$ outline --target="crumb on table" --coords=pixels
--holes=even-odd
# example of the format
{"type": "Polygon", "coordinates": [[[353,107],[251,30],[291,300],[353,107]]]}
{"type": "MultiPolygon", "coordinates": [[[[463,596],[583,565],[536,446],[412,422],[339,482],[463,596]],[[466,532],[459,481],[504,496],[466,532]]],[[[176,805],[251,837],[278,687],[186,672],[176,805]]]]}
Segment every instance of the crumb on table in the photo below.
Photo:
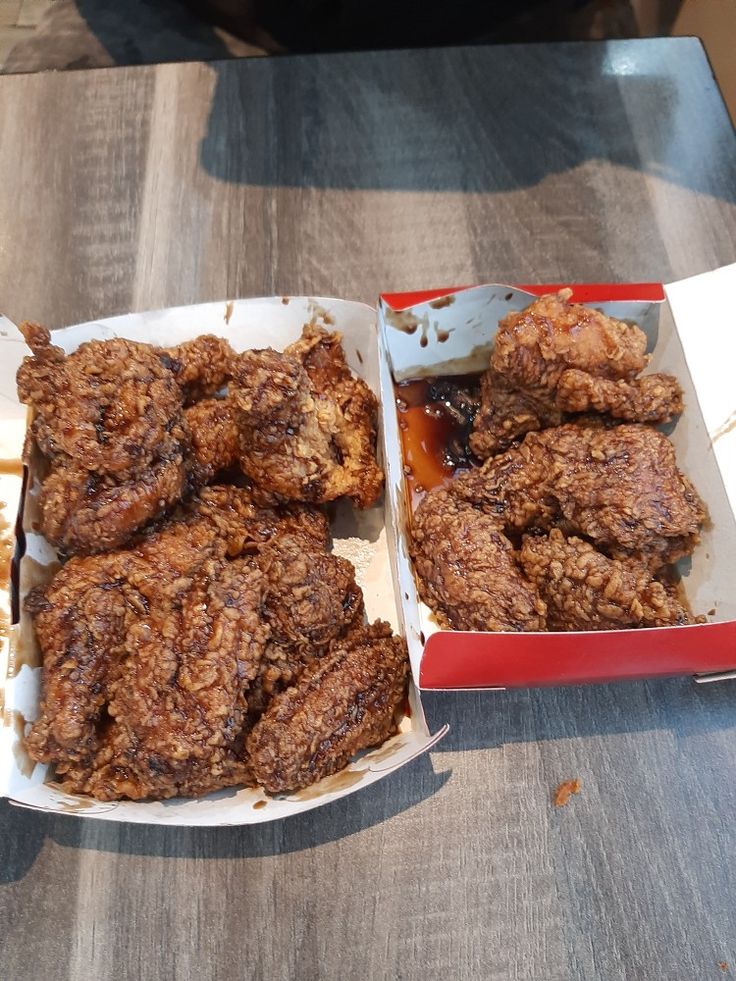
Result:
{"type": "Polygon", "coordinates": [[[555,807],[562,807],[568,803],[572,795],[579,793],[581,788],[581,781],[578,778],[567,780],[559,784],[554,794],[553,801],[555,807]]]}

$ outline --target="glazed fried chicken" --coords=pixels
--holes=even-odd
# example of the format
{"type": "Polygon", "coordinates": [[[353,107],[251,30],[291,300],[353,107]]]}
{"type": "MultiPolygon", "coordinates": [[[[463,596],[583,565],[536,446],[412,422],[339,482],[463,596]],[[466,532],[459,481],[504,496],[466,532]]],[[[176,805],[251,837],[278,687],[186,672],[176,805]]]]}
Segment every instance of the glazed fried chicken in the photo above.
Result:
{"type": "Polygon", "coordinates": [[[254,722],[262,713],[274,695],[294,682],[304,668],[323,655],[330,642],[342,636],[363,620],[364,610],[362,592],[355,581],[355,571],[349,562],[324,551],[324,544],[296,530],[292,532],[285,531],[273,539],[259,551],[258,564],[269,586],[262,613],[270,628],[270,639],[265,649],[258,676],[248,692],[249,719],[254,722]]]}
{"type": "Polygon", "coordinates": [[[505,379],[504,375],[489,368],[481,377],[480,385],[481,401],[469,439],[470,448],[478,458],[487,459],[509,446],[515,439],[529,432],[557,425],[562,422],[562,412],[545,396],[540,396],[514,386],[505,379]]]}
{"type": "Polygon", "coordinates": [[[182,392],[173,374],[163,363],[157,350],[151,346],[118,338],[84,343],[72,355],[66,356],[61,349],[51,344],[49,331],[35,324],[24,323],[19,327],[34,355],[24,359],[17,376],[19,399],[35,408],[33,434],[42,452],[51,459],[62,453],[80,469],[101,474],[121,475],[134,471],[153,459],[160,445],[181,417],[182,392]]]}
{"type": "Polygon", "coordinates": [[[455,478],[447,489],[435,489],[422,500],[414,515],[411,547],[422,599],[454,628],[487,630],[544,629],[545,603],[550,629],[583,629],[563,626],[565,616],[571,623],[573,603],[580,600],[580,616],[595,629],[608,629],[617,617],[620,625],[654,625],[658,616],[663,623],[689,622],[678,601],[655,576],[665,566],[692,552],[706,517],[706,508],[691,484],[678,470],[673,446],[663,434],[642,424],[584,427],[568,424],[528,434],[520,445],[455,478]],[[556,530],[570,537],[528,538],[519,557],[510,542],[524,532],[556,530]],[[567,563],[577,562],[588,579],[568,587],[567,563]],[[563,582],[559,602],[570,604],[562,610],[554,607],[550,597],[563,582]],[[613,598],[623,608],[617,612],[607,601],[613,598]],[[605,595],[598,601],[595,590],[600,587],[605,595]],[[641,608],[628,601],[635,594],[641,608]]]}
{"type": "Polygon", "coordinates": [[[520,562],[529,581],[535,585],[547,606],[548,629],[559,631],[605,630],[685,624],[696,622],[679,600],[672,589],[652,576],[647,568],[634,560],[622,561],[608,558],[588,543],[576,537],[566,538],[559,529],[552,529],[547,537],[525,536],[520,553],[520,562]]]}
{"type": "Polygon", "coordinates": [[[511,542],[504,534],[497,518],[447,490],[434,488],[420,503],[413,517],[411,553],[418,576],[421,598],[452,628],[463,630],[506,631],[533,631],[546,629],[545,607],[535,587],[526,580],[511,542]]]}
{"type": "Polygon", "coordinates": [[[39,501],[42,531],[48,540],[66,554],[80,554],[104,551],[122,546],[141,528],[178,503],[184,495],[188,487],[187,468],[181,444],[168,437],[160,446],[158,458],[123,479],[82,469],[69,458],[57,456],[42,486],[39,501]]]}
{"type": "Polygon", "coordinates": [[[122,546],[140,529],[161,516],[193,489],[212,479],[227,455],[233,439],[231,421],[219,407],[196,405],[183,412],[184,402],[196,395],[218,389],[227,378],[234,353],[225,340],[207,335],[166,351],[149,345],[116,338],[85,343],[69,356],[52,344],[48,330],[28,322],[20,327],[34,355],[25,359],[17,375],[19,397],[34,408],[32,432],[40,449],[50,462],[50,471],[41,492],[41,529],[50,542],[67,554],[93,553],[122,546]],[[190,457],[190,422],[194,429],[194,447],[190,457]]]}
{"type": "Polygon", "coordinates": [[[596,411],[631,422],[667,422],[682,411],[682,392],[677,380],[668,375],[638,376],[648,363],[645,334],[636,326],[616,320],[583,305],[569,302],[572,290],[563,290],[534,300],[525,310],[509,314],[500,321],[471,444],[475,453],[485,458],[504,449],[525,433],[562,422],[561,413],[596,411]]]}
{"type": "Polygon", "coordinates": [[[190,438],[189,455],[187,463],[190,482],[195,487],[200,487],[210,482],[220,472],[237,465],[240,454],[240,432],[237,422],[235,409],[231,398],[204,399],[187,408],[184,413],[185,423],[190,438]]]}
{"type": "Polygon", "coordinates": [[[458,478],[452,485],[452,493],[474,503],[497,518],[506,532],[521,532],[531,528],[547,529],[562,521],[571,533],[584,535],[615,557],[636,556],[654,569],[690,553],[698,541],[699,531],[706,518],[706,508],[690,482],[677,468],[674,448],[666,436],[644,425],[632,424],[605,428],[568,424],[527,435],[522,443],[458,478]]]}
{"type": "Polygon", "coordinates": [[[146,536],[132,549],[70,560],[47,586],[31,592],[27,601],[45,660],[40,716],[27,741],[33,759],[54,763],[68,789],[106,799],[205,793],[217,786],[243,782],[246,771],[242,748],[247,689],[256,676],[271,629],[261,613],[270,586],[256,559],[259,548],[283,533],[297,535],[314,550],[323,547],[328,533],[324,516],[296,506],[284,511],[255,507],[247,490],[215,486],[202,492],[181,518],[146,536]]]}
{"type": "Polygon", "coordinates": [[[295,685],[277,695],[249,735],[246,743],[255,780],[272,793],[295,791],[343,768],[356,752],[381,743],[397,731],[396,718],[406,696],[409,666],[405,642],[393,636],[389,624],[378,621],[371,626],[358,628],[332,644],[327,654],[304,670],[295,685]]]}
{"type": "Polygon", "coordinates": [[[377,401],[368,387],[348,370],[338,336],[308,325],[301,340],[283,354],[270,350],[244,352],[235,363],[229,394],[238,411],[237,420],[241,433],[241,468],[259,488],[278,499],[324,502],[348,495],[360,508],[372,505],[380,494],[383,476],[375,460],[377,401]]]}
{"type": "Polygon", "coordinates": [[[664,374],[651,374],[629,381],[621,379],[615,381],[596,377],[578,369],[569,369],[561,374],[556,393],[556,403],[559,408],[571,413],[600,412],[620,420],[653,424],[667,422],[683,412],[682,388],[674,377],[664,374]]]}
{"type": "Polygon", "coordinates": [[[235,354],[231,346],[225,339],[212,335],[202,335],[172,348],[163,349],[162,358],[172,370],[178,385],[183,389],[188,404],[215,394],[230,378],[235,354]]]}

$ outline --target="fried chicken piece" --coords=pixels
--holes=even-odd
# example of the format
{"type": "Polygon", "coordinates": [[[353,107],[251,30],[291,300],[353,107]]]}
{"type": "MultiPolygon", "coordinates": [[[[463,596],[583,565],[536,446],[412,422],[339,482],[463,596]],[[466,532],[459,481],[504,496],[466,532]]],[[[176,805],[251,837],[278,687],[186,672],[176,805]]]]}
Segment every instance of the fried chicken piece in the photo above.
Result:
{"type": "Polygon", "coordinates": [[[556,392],[556,405],[565,412],[580,413],[592,411],[608,414],[614,418],[628,421],[654,424],[668,422],[683,412],[683,396],[681,386],[673,376],[657,373],[630,380],[613,380],[598,378],[577,369],[569,369],[561,375],[556,392]]]}
{"type": "Polygon", "coordinates": [[[243,725],[247,687],[256,676],[271,628],[261,614],[267,582],[256,561],[260,548],[282,534],[297,535],[311,549],[324,548],[329,534],[325,517],[299,505],[282,510],[258,508],[247,490],[219,485],[203,490],[178,519],[142,536],[133,548],[68,561],[48,586],[32,591],[27,602],[45,660],[40,712],[27,741],[33,759],[54,763],[69,789],[107,799],[207,792],[214,787],[250,779],[243,750],[243,725]],[[176,714],[187,706],[194,717],[183,719],[176,714]]]}
{"type": "Polygon", "coordinates": [[[469,438],[469,444],[473,453],[482,459],[486,459],[507,448],[514,440],[528,432],[558,425],[562,422],[562,412],[547,399],[516,388],[509,384],[501,374],[489,368],[480,379],[481,405],[474,421],[474,429],[469,438]]]}
{"type": "Polygon", "coordinates": [[[103,474],[117,474],[134,471],[153,458],[180,415],[183,395],[172,373],[163,364],[156,349],[148,345],[117,338],[84,343],[70,356],[51,344],[49,330],[26,322],[20,328],[34,356],[25,358],[17,374],[19,399],[35,408],[33,433],[43,453],[52,458],[60,453],[69,457],[81,468],[103,474]]]}
{"type": "Polygon", "coordinates": [[[255,723],[276,693],[293,683],[309,663],[322,656],[330,642],[342,636],[362,620],[364,611],[362,592],[355,581],[355,570],[350,562],[326,552],[322,543],[297,531],[292,534],[287,531],[279,534],[259,551],[258,563],[267,583],[262,613],[271,629],[271,638],[265,649],[258,676],[248,692],[249,720],[255,723]]]}
{"type": "Polygon", "coordinates": [[[645,335],[637,326],[616,320],[594,309],[568,301],[573,291],[565,289],[539,298],[522,311],[510,313],[500,321],[491,359],[491,367],[513,385],[523,389],[553,393],[563,372],[569,368],[576,368],[600,378],[633,379],[647,364],[645,335]]]}
{"type": "Polygon", "coordinates": [[[512,545],[503,533],[497,517],[480,509],[447,490],[435,488],[424,497],[413,516],[411,549],[422,599],[454,629],[493,631],[529,631],[544,630],[546,609],[535,587],[525,578],[512,545]]]}
{"type": "Polygon", "coordinates": [[[376,456],[378,402],[373,392],[363,380],[352,373],[346,362],[340,333],[327,331],[315,324],[306,324],[299,340],[286,348],[285,354],[301,362],[310,380],[313,395],[318,403],[326,403],[334,407],[336,428],[332,432],[333,447],[341,466],[333,477],[331,494],[342,486],[338,496],[348,496],[361,508],[371,507],[381,494],[384,476],[377,463],[376,456]]]}
{"type": "Polygon", "coordinates": [[[500,321],[488,372],[482,380],[482,401],[470,442],[475,453],[484,458],[503,450],[525,433],[563,422],[562,413],[600,411],[628,421],[663,422],[682,412],[682,391],[675,377],[661,374],[637,378],[648,362],[645,335],[637,326],[618,321],[590,308],[569,302],[570,289],[536,299],[524,311],[511,313],[500,321]]]}
{"type": "Polygon", "coordinates": [[[160,517],[181,500],[187,490],[187,472],[181,445],[169,438],[162,448],[160,457],[133,476],[122,478],[83,470],[68,459],[57,457],[42,485],[40,496],[41,530],[50,543],[65,554],[91,554],[121,547],[142,527],[160,517]]]}
{"type": "Polygon", "coordinates": [[[240,456],[240,432],[237,424],[235,408],[229,398],[222,399],[204,399],[187,408],[184,413],[185,422],[190,435],[191,442],[188,465],[192,486],[199,487],[209,483],[219,472],[237,464],[240,456]]]}
{"type": "Polygon", "coordinates": [[[223,565],[212,559],[201,567],[198,577],[185,594],[180,607],[156,608],[133,625],[126,638],[127,657],[112,688],[107,710],[113,722],[104,733],[89,776],[73,788],[102,800],[199,795],[221,787],[252,781],[247,761],[235,747],[243,727],[247,684],[255,677],[269,630],[259,617],[263,581],[260,572],[250,561],[238,560],[223,565]]]}
{"type": "Polygon", "coordinates": [[[661,433],[644,425],[626,424],[607,429],[583,429],[573,426],[547,431],[538,436],[551,450],[554,458],[551,490],[568,525],[617,557],[633,556],[641,559],[654,570],[692,552],[699,539],[699,532],[707,516],[705,505],[688,479],[678,469],[673,444],[661,433]]]}
{"type": "Polygon", "coordinates": [[[258,564],[267,582],[264,615],[270,626],[273,641],[285,647],[310,650],[323,647],[330,641],[346,632],[364,613],[362,591],[355,581],[355,571],[351,563],[344,559],[322,551],[317,543],[299,534],[280,534],[260,550],[258,564]]]}
{"type": "Polygon", "coordinates": [[[327,353],[318,347],[303,356],[317,378],[332,379],[326,391],[317,390],[312,384],[307,370],[295,357],[270,350],[244,352],[235,364],[230,393],[238,412],[238,422],[241,432],[241,468],[258,487],[280,499],[322,502],[348,495],[360,508],[374,504],[382,485],[382,474],[375,461],[376,398],[360,379],[353,378],[344,364],[330,362],[327,353]]]}
{"type": "Polygon", "coordinates": [[[699,540],[699,531],[707,515],[705,506],[688,479],[677,468],[674,447],[664,435],[644,425],[626,424],[610,428],[569,424],[527,435],[522,443],[453,481],[450,492],[495,516],[507,533],[521,532],[532,528],[547,529],[563,521],[569,534],[583,534],[614,557],[634,556],[654,570],[691,552],[699,540]]]}
{"type": "Polygon", "coordinates": [[[277,694],[248,737],[247,746],[255,779],[270,793],[296,791],[342,769],[356,752],[381,743],[397,731],[396,717],[406,698],[409,665],[405,642],[394,636],[388,624],[378,621],[371,626],[360,628],[332,644],[327,655],[306,668],[295,685],[277,694]]]}
{"type": "Polygon", "coordinates": [[[674,625],[702,622],[702,618],[693,619],[688,610],[666,586],[654,578],[646,567],[630,560],[625,562],[607,558],[590,544],[576,537],[566,538],[559,529],[553,529],[547,537],[525,536],[520,553],[521,564],[529,580],[536,585],[547,606],[549,629],[559,631],[603,630],[674,625]]]}
{"type": "Polygon", "coordinates": [[[184,391],[188,404],[215,394],[231,377],[232,365],[237,356],[228,341],[215,335],[201,335],[172,348],[163,349],[162,354],[169,365],[179,385],[184,391]]]}

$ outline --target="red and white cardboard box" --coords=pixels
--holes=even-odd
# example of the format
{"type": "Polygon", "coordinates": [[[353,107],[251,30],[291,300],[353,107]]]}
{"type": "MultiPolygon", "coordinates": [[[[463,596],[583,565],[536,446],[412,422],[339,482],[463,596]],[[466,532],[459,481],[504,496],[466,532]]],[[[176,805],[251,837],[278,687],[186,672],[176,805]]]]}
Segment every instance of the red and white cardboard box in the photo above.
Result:
{"type": "MultiPolygon", "coordinates": [[[[30,587],[51,577],[57,555],[49,543],[34,528],[29,517],[38,488],[31,474],[25,474],[21,461],[26,425],[26,409],[17,400],[15,375],[22,358],[29,352],[16,326],[0,316],[0,519],[0,536],[10,543],[16,529],[14,592],[10,582],[0,581],[0,618],[5,617],[0,634],[0,698],[4,699],[0,735],[0,794],[21,805],[43,811],[79,814],[100,819],[138,823],[223,826],[260,823],[297,814],[347,795],[389,775],[431,747],[448,728],[430,735],[415,686],[410,686],[408,710],[398,733],[379,748],[360,754],[345,770],[297,793],[271,797],[259,789],[231,788],[194,800],[100,802],[87,797],[65,794],[44,765],[34,763],[26,753],[23,737],[30,723],[37,717],[42,663],[23,600],[30,587]]],[[[322,298],[277,297],[212,303],[127,315],[78,325],[54,332],[53,341],[69,353],[86,340],[123,337],[169,347],[207,332],[225,336],[236,351],[269,346],[280,350],[300,336],[303,325],[311,320],[341,332],[349,366],[379,394],[379,374],[374,309],[360,303],[322,298]]],[[[390,569],[383,506],[361,512],[341,502],[332,516],[333,551],[353,562],[370,621],[380,618],[399,624],[390,569]]]]}
{"type": "Polygon", "coordinates": [[[711,521],[691,559],[680,564],[683,586],[693,612],[708,614],[707,624],[633,630],[558,633],[490,633],[441,630],[419,598],[408,551],[409,519],[399,427],[395,403],[394,383],[405,379],[480,371],[486,367],[499,319],[510,311],[523,309],[535,296],[560,287],[486,285],[463,289],[382,296],[379,307],[379,346],[388,500],[393,515],[391,555],[403,625],[408,641],[414,679],[420,689],[506,688],[593,682],[683,674],[736,676],[736,386],[733,379],[736,362],[736,264],[672,284],[573,286],[573,299],[599,308],[618,319],[635,321],[646,332],[652,357],[648,370],[672,373],[682,382],[686,409],[670,434],[681,470],[690,477],[708,506],[711,521]]]}

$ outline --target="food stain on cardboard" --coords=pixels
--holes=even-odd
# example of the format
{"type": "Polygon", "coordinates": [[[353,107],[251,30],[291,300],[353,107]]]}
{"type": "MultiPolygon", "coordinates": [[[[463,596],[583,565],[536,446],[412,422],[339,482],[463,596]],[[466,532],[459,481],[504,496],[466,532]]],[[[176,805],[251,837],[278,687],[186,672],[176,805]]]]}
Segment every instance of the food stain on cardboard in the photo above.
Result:
{"type": "Polygon", "coordinates": [[[566,805],[573,795],[577,795],[581,789],[581,781],[576,778],[561,782],[556,789],[553,798],[553,803],[555,807],[561,807],[566,805]]]}
{"type": "Polygon", "coordinates": [[[429,306],[434,309],[441,309],[452,305],[455,301],[455,295],[448,295],[437,299],[430,302],[429,306]]]}
{"type": "Polygon", "coordinates": [[[711,437],[711,444],[713,445],[720,439],[736,429],[736,409],[729,416],[714,432],[711,437]]]}
{"type": "Polygon", "coordinates": [[[340,792],[359,783],[367,771],[363,770],[346,770],[324,778],[313,785],[296,792],[287,798],[291,801],[304,801],[316,799],[326,794],[340,792]]]}
{"type": "Polygon", "coordinates": [[[43,659],[41,650],[31,623],[29,619],[22,619],[20,628],[11,639],[10,663],[12,676],[16,677],[23,667],[36,668],[42,665],[43,659]]]}
{"type": "Polygon", "coordinates": [[[362,757],[362,762],[366,762],[371,764],[384,761],[389,758],[396,752],[406,746],[408,741],[404,735],[400,734],[388,740],[384,745],[362,757]]]}
{"type": "MultiPolygon", "coordinates": [[[[0,589],[4,590],[8,588],[10,582],[11,572],[11,566],[15,544],[11,526],[5,518],[3,514],[0,514],[0,589]]],[[[8,506],[4,502],[0,502],[0,511],[8,506]]]]}
{"type": "Polygon", "coordinates": [[[0,474],[5,474],[17,476],[23,476],[23,462],[19,457],[14,459],[6,459],[0,460],[0,474]]]}
{"type": "MultiPolygon", "coordinates": [[[[47,780],[44,785],[50,788],[65,796],[65,800],[57,801],[62,811],[72,813],[80,812],[94,808],[99,808],[102,802],[90,797],[80,796],[69,797],[67,791],[61,783],[53,780],[47,780]]],[[[115,806],[115,803],[111,803],[106,807],[102,806],[104,810],[108,810],[115,806]]]]}
{"type": "Polygon", "coordinates": [[[410,310],[395,311],[388,308],[385,314],[386,322],[393,328],[409,335],[413,335],[419,330],[421,331],[419,343],[422,348],[428,346],[429,320],[429,315],[425,314],[422,318],[418,317],[410,310]]]}
{"type": "Polygon", "coordinates": [[[38,586],[48,584],[60,569],[62,564],[56,559],[48,563],[41,563],[26,554],[20,564],[20,590],[21,596],[25,597],[30,590],[38,586]]]}
{"type": "Polygon", "coordinates": [[[257,801],[252,805],[253,809],[261,809],[266,806],[268,802],[265,798],[257,801]]]}
{"type": "Polygon", "coordinates": [[[228,301],[225,306],[224,321],[226,325],[229,325],[231,319],[233,314],[234,306],[234,301],[228,301]]]}
{"type": "Polygon", "coordinates": [[[17,768],[23,776],[30,777],[35,767],[35,762],[28,752],[25,739],[25,732],[26,720],[20,712],[13,710],[5,714],[5,726],[13,728],[15,739],[12,745],[12,752],[17,768]]]}

